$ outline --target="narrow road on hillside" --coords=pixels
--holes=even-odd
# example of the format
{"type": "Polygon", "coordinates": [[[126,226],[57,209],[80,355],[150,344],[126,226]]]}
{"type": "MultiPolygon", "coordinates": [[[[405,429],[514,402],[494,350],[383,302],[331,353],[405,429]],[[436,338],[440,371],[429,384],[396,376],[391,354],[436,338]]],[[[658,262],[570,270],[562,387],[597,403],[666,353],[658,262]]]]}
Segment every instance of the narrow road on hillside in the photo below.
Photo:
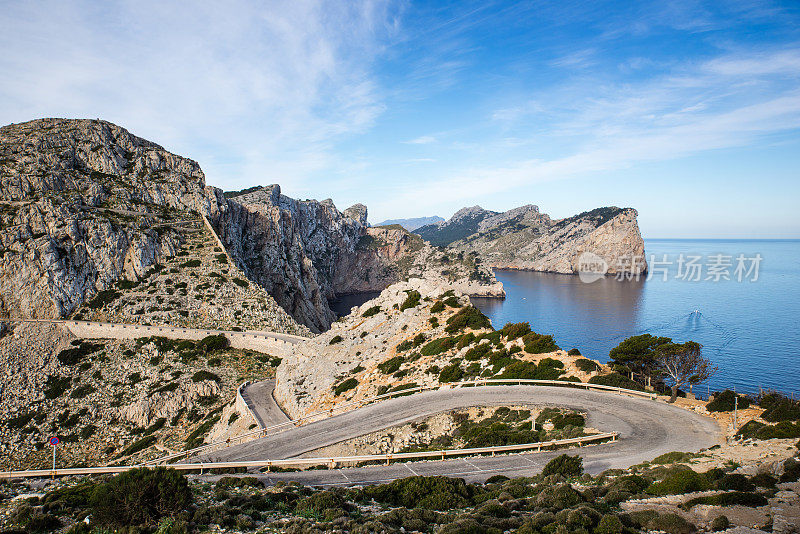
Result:
{"type": "MultiPolygon", "coordinates": [[[[458,408],[520,404],[559,406],[587,412],[587,425],[605,432],[619,432],[620,441],[569,451],[583,457],[587,471],[596,473],[609,468],[626,468],[671,451],[694,452],[718,443],[718,427],[713,419],[661,402],[604,392],[545,386],[483,386],[470,388],[431,391],[384,401],[355,410],[202,456],[200,461],[223,461],[279,459],[314,455],[312,451],[342,441],[458,408]]],[[[269,475],[273,480],[296,480],[309,484],[334,484],[361,483],[388,480],[416,473],[468,477],[477,481],[499,473],[509,476],[531,475],[539,472],[548,459],[560,453],[549,452],[536,454],[514,454],[505,456],[458,459],[435,462],[415,462],[379,467],[312,471],[269,475]]],[[[261,398],[268,403],[274,401],[271,396],[261,398]]]]}
{"type": "Polygon", "coordinates": [[[252,410],[262,428],[277,425],[289,421],[288,416],[282,411],[273,398],[273,393],[275,385],[275,379],[270,379],[250,384],[243,388],[242,395],[251,402],[252,410]]]}

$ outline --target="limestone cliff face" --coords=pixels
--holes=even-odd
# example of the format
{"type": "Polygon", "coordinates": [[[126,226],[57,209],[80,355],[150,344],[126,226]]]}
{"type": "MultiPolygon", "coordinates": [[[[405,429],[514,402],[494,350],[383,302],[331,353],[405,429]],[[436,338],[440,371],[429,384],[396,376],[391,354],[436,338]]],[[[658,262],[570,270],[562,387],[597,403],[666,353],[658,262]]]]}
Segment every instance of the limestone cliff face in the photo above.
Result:
{"type": "Polygon", "coordinates": [[[226,199],[217,190],[216,202],[211,203],[210,218],[227,249],[251,279],[268,290],[278,303],[298,320],[318,332],[327,329],[336,316],[328,306],[328,299],[335,297],[337,289],[334,283],[337,264],[342,257],[352,254],[365,228],[366,207],[356,205],[345,214],[338,211],[332,201],[298,201],[281,194],[279,185],[272,185],[246,194],[226,199]]]}
{"type": "MultiPolygon", "coordinates": [[[[241,194],[229,194],[205,185],[204,175],[196,162],[167,152],[162,147],[133,135],[121,127],[99,120],[43,119],[0,127],[0,315],[47,318],[69,316],[83,303],[107,290],[123,290],[120,280],[138,284],[166,263],[176,263],[176,256],[192,253],[181,248],[208,220],[227,255],[250,281],[267,291],[295,320],[318,332],[327,329],[335,317],[327,302],[338,294],[383,288],[412,271],[412,264],[424,270],[425,264],[409,260],[401,252],[419,252],[401,247],[396,254],[381,256],[377,249],[358,249],[368,233],[367,208],[359,203],[340,213],[331,201],[298,201],[282,195],[277,185],[247,190],[241,194]]],[[[274,318],[281,329],[295,330],[278,314],[264,308],[264,316],[274,318]]],[[[466,280],[468,285],[496,284],[490,272],[487,280],[466,280]]],[[[265,299],[266,308],[276,304],[265,299]]]]}
{"type": "Polygon", "coordinates": [[[445,243],[450,248],[465,252],[474,252],[493,268],[542,271],[569,274],[578,272],[581,255],[588,252],[603,258],[608,265],[608,274],[614,274],[624,269],[635,274],[646,272],[644,244],[637,223],[637,213],[635,209],[611,207],[600,208],[561,220],[553,220],[546,214],[540,213],[537,206],[527,205],[502,213],[495,213],[477,208],[468,208],[469,213],[460,212],[452,220],[434,227],[426,227],[420,234],[445,243]],[[465,232],[475,229],[468,236],[462,236],[465,232]]]}
{"type": "Polygon", "coordinates": [[[63,317],[78,305],[122,276],[138,277],[165,255],[174,254],[181,238],[171,226],[190,210],[201,210],[204,204],[203,175],[195,162],[169,153],[159,146],[132,135],[125,130],[105,121],[43,119],[0,128],[0,293],[0,314],[12,313],[30,317],[63,317]]]}
{"type": "Polygon", "coordinates": [[[443,250],[432,246],[416,235],[409,232],[399,225],[366,228],[353,254],[341,257],[334,280],[339,294],[379,291],[396,282],[417,278],[423,278],[436,284],[449,286],[465,295],[502,298],[506,295],[502,283],[497,281],[490,269],[481,262],[475,255],[443,250]]]}

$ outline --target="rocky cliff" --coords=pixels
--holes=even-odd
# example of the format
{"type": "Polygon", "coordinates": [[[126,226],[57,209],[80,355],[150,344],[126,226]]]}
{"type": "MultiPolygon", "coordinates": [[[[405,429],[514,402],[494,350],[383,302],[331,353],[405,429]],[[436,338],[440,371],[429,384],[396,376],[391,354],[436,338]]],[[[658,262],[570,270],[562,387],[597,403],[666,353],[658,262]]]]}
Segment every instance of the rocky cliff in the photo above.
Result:
{"type": "Polygon", "coordinates": [[[631,208],[605,207],[582,213],[565,219],[553,220],[533,205],[527,205],[501,213],[484,210],[480,207],[466,208],[458,212],[447,222],[421,228],[416,233],[433,243],[463,252],[474,252],[493,268],[543,271],[569,274],[578,272],[581,256],[585,253],[595,254],[606,262],[609,275],[623,271],[635,274],[646,272],[644,244],[637,223],[637,211],[631,208]]]}
{"type": "MultiPolygon", "coordinates": [[[[415,263],[399,255],[379,257],[379,250],[358,248],[368,231],[366,206],[355,205],[340,213],[331,201],[295,200],[283,195],[277,185],[228,194],[206,185],[198,163],[173,154],[110,123],[97,120],[44,119],[0,127],[0,315],[47,318],[68,316],[88,301],[99,298],[105,312],[160,313],[155,319],[183,323],[186,302],[163,303],[175,292],[160,295],[158,286],[148,288],[147,294],[159,299],[157,304],[130,310],[110,310],[103,301],[111,294],[128,292],[170,263],[164,280],[148,280],[148,284],[187,283],[176,291],[184,297],[209,280],[175,280],[183,276],[219,275],[228,279],[239,278],[265,295],[249,295],[262,302],[253,318],[263,317],[262,329],[298,332],[280,308],[316,333],[326,329],[335,318],[327,302],[338,294],[362,290],[381,290],[410,269],[392,263],[415,263]],[[208,230],[228,262],[225,273],[207,269],[205,259],[193,256],[206,244],[190,243],[197,233],[208,230]],[[364,270],[350,271],[353,264],[363,264],[364,270]],[[199,266],[201,272],[182,272],[199,266]],[[367,277],[372,284],[360,284],[367,277]]],[[[204,304],[195,299],[191,305],[209,319],[223,317],[231,307],[227,299],[212,299],[204,304]]],[[[468,285],[496,285],[490,272],[487,279],[467,280],[468,285]]],[[[236,299],[237,289],[229,283],[231,298],[236,299]]]]}
{"type": "Polygon", "coordinates": [[[422,217],[403,219],[398,219],[386,220],[375,225],[378,226],[382,226],[399,225],[409,231],[413,231],[424,226],[437,224],[444,221],[444,219],[438,216],[432,216],[428,217],[422,217]]]}

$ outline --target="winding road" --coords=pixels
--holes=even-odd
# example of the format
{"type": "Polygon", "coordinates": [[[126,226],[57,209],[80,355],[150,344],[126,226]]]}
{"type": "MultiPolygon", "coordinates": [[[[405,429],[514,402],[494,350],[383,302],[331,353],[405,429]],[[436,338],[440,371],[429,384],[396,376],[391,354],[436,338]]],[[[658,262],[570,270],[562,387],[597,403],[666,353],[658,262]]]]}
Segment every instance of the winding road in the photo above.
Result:
{"type": "MultiPolygon", "coordinates": [[[[586,472],[597,473],[610,468],[626,468],[671,451],[695,452],[717,443],[719,430],[715,420],[664,402],[630,397],[607,392],[544,386],[482,386],[478,387],[430,391],[384,401],[205,455],[199,461],[271,460],[297,457],[320,448],[376,431],[429,417],[446,411],[473,406],[522,405],[546,405],[566,407],[587,413],[587,425],[605,432],[619,432],[619,441],[569,451],[583,457],[586,472]]],[[[563,452],[550,451],[533,454],[527,453],[433,461],[401,463],[385,466],[306,471],[291,473],[264,473],[261,477],[270,481],[293,480],[310,485],[355,485],[383,482],[412,475],[439,475],[460,477],[472,481],[482,481],[497,473],[512,477],[536,475],[549,460],[563,452]]],[[[274,403],[271,393],[271,384],[263,384],[255,400],[256,405],[274,403]]],[[[278,408],[261,406],[264,411],[278,408]]]]}

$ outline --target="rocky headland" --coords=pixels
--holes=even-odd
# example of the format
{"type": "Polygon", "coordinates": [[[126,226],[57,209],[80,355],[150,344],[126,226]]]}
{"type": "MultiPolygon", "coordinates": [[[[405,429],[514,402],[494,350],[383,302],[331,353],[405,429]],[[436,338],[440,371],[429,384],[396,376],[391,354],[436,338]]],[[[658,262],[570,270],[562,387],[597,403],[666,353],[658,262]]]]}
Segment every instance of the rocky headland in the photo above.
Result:
{"type": "Polygon", "coordinates": [[[533,205],[526,205],[501,213],[489,211],[477,206],[460,210],[448,221],[418,228],[415,232],[434,245],[465,252],[475,252],[491,268],[540,271],[566,274],[579,273],[581,256],[585,253],[595,254],[606,262],[608,275],[625,272],[635,275],[647,272],[644,245],[637,223],[637,211],[631,208],[603,207],[563,219],[553,220],[533,205]]]}

